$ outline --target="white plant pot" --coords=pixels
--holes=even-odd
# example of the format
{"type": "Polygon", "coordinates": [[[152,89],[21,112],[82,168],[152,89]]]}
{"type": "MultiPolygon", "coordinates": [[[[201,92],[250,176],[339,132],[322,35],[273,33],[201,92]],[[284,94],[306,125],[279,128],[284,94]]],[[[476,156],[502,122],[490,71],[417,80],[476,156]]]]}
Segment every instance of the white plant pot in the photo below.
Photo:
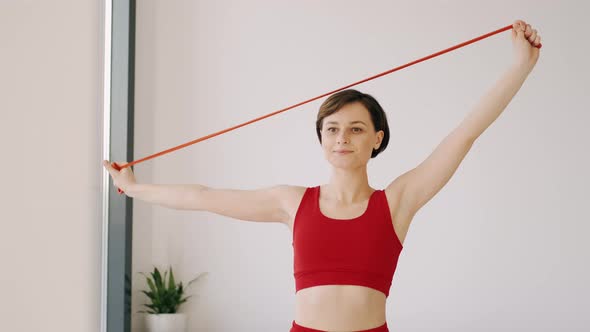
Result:
{"type": "Polygon", "coordinates": [[[148,314],[146,317],[146,324],[148,332],[187,332],[187,319],[186,314],[182,313],[175,313],[173,314],[148,314]]]}

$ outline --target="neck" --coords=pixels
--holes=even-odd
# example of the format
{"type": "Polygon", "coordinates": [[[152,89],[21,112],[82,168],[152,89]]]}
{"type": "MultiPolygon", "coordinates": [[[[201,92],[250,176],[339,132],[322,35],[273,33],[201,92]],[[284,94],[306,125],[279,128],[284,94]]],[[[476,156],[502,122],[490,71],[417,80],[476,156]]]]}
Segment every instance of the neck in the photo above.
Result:
{"type": "Polygon", "coordinates": [[[334,169],[328,184],[322,188],[324,196],[332,200],[345,204],[351,204],[364,201],[369,197],[374,190],[369,186],[366,166],[355,169],[334,169]]]}

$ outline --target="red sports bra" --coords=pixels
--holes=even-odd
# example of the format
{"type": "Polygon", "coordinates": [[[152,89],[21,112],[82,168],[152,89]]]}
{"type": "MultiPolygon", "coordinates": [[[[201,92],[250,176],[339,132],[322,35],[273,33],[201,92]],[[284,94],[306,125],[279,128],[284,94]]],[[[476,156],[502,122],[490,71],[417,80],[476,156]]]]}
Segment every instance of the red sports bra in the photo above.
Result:
{"type": "Polygon", "coordinates": [[[376,190],[371,194],[366,211],[361,216],[351,219],[333,219],[323,215],[319,208],[319,200],[320,186],[307,188],[299,205],[293,225],[294,273],[297,290],[319,285],[357,285],[369,287],[382,292],[388,297],[390,288],[398,259],[403,247],[394,229],[384,190],[376,190]]]}

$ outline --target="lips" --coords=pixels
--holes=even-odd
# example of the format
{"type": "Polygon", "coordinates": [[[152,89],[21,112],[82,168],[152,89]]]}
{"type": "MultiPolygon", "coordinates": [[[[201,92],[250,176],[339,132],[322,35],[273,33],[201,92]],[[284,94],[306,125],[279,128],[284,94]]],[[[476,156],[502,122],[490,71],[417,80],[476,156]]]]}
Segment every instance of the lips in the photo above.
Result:
{"type": "Polygon", "coordinates": [[[334,152],[339,153],[348,153],[353,151],[350,150],[337,150],[334,152]]]}

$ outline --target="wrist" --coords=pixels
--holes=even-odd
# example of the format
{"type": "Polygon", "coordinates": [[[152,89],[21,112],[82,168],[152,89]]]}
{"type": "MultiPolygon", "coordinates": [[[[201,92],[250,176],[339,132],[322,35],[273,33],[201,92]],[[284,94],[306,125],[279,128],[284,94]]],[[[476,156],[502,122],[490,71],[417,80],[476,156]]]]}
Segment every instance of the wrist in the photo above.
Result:
{"type": "Polygon", "coordinates": [[[122,189],[127,196],[132,198],[136,196],[139,188],[138,187],[139,184],[137,183],[133,183],[129,185],[124,189],[122,187],[122,189]]]}
{"type": "Polygon", "coordinates": [[[522,73],[523,75],[527,75],[531,72],[535,65],[536,64],[525,61],[514,61],[510,67],[510,70],[513,71],[522,73]]]}
{"type": "Polygon", "coordinates": [[[512,67],[517,70],[524,71],[528,73],[530,73],[535,66],[537,61],[533,61],[528,59],[515,59],[512,63],[512,67]]]}

